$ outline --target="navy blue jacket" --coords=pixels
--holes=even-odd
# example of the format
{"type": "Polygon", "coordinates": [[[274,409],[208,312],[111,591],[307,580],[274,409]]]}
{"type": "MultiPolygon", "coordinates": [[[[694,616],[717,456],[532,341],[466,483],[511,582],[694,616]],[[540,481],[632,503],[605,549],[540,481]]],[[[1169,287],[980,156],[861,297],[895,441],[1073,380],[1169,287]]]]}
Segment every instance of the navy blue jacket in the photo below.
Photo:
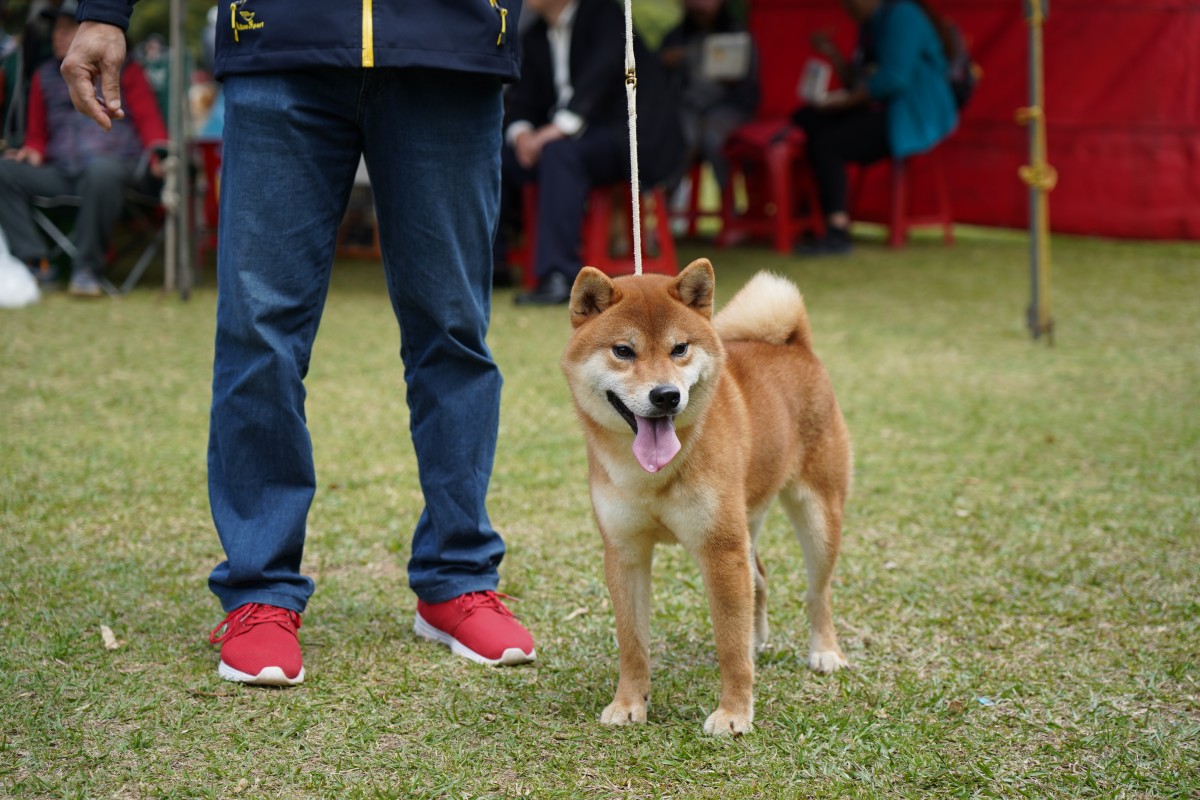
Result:
{"type": "MultiPolygon", "coordinates": [[[[320,0],[227,0],[219,5],[214,75],[236,74],[327,67],[420,67],[489,74],[511,82],[519,76],[517,23],[522,0],[320,0]]],[[[127,29],[134,0],[81,0],[76,19],[106,22],[127,29]]]]}

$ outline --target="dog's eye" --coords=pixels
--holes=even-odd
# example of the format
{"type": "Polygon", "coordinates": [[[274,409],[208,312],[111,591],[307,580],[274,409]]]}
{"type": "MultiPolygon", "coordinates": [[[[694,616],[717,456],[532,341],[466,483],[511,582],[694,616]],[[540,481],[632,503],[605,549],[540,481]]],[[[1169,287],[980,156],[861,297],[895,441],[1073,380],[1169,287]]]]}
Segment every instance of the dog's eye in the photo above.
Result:
{"type": "Polygon", "coordinates": [[[636,354],[631,346],[622,344],[612,346],[612,351],[615,357],[624,360],[630,360],[635,358],[636,354]]]}
{"type": "Polygon", "coordinates": [[[689,344],[685,343],[682,343],[675,345],[671,352],[671,357],[683,357],[688,351],[689,344]]]}

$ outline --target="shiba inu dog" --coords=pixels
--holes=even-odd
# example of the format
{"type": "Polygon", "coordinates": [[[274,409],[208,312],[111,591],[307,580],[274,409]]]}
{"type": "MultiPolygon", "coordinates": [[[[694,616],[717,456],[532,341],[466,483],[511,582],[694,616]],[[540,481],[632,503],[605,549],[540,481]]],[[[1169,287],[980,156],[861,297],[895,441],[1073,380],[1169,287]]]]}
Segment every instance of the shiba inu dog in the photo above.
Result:
{"type": "Polygon", "coordinates": [[[706,733],[736,735],[752,730],[754,655],[768,640],[766,572],[754,548],[770,502],[778,496],[801,544],[807,565],[807,608],[811,627],[809,667],[826,674],[847,666],[831,620],[831,578],[839,549],[844,506],[852,477],[849,435],[827,374],[812,350],[810,328],[801,294],[791,281],[764,272],[757,275],[714,317],[714,268],[701,258],[675,276],[645,275],[612,279],[596,269],[583,268],[573,285],[569,307],[573,330],[561,362],[587,442],[591,500],[604,545],[604,571],[616,618],[621,670],[615,696],[601,714],[602,723],[619,725],[646,721],[650,694],[649,629],[652,550],[657,543],[679,543],[699,564],[709,601],[722,686],[718,707],[704,723],[706,733]]]}

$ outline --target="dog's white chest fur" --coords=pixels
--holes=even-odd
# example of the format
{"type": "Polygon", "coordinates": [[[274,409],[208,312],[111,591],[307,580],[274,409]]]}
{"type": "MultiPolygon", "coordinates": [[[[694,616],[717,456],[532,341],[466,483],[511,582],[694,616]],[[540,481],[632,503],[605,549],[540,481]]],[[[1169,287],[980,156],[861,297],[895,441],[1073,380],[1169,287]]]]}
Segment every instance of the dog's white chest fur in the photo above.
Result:
{"type": "Polygon", "coordinates": [[[624,486],[601,483],[594,484],[591,491],[595,513],[603,531],[616,542],[650,541],[680,543],[689,549],[700,544],[714,527],[718,502],[717,496],[677,482],[662,492],[661,480],[638,469],[639,476],[631,469],[624,486]],[[641,481],[646,487],[644,491],[630,491],[626,484],[631,481],[641,481]]]}

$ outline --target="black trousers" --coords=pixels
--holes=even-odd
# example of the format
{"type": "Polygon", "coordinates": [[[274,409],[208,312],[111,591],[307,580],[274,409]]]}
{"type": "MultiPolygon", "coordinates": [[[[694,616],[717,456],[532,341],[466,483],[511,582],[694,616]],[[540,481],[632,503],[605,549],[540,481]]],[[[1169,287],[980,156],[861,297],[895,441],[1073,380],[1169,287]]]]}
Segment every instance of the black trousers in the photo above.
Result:
{"type": "Polygon", "coordinates": [[[880,104],[871,105],[835,112],[823,112],[811,107],[800,108],[793,116],[794,123],[806,132],[806,154],[814,175],[823,212],[826,216],[841,212],[848,212],[847,163],[869,164],[890,156],[886,126],[886,111],[880,104]]]}

